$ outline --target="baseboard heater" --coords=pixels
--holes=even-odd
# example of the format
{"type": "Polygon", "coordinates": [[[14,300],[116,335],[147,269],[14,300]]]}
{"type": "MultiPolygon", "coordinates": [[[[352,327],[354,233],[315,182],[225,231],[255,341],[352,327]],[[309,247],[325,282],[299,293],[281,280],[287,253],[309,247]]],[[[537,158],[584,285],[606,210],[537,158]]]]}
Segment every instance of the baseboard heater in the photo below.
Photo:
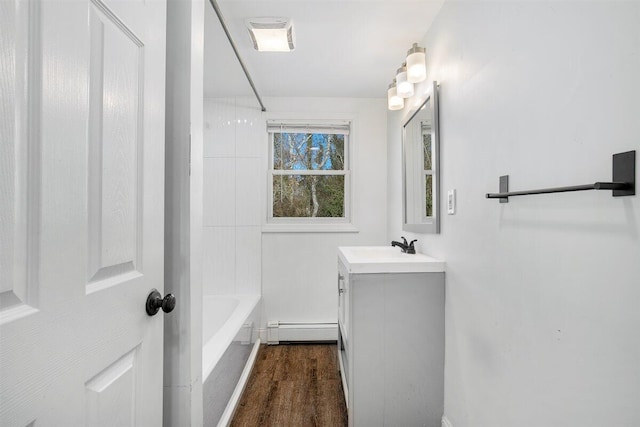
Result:
{"type": "Polygon", "coordinates": [[[272,345],[291,342],[302,343],[325,342],[337,342],[337,323],[306,323],[292,322],[270,321],[267,325],[267,344],[272,345]]]}

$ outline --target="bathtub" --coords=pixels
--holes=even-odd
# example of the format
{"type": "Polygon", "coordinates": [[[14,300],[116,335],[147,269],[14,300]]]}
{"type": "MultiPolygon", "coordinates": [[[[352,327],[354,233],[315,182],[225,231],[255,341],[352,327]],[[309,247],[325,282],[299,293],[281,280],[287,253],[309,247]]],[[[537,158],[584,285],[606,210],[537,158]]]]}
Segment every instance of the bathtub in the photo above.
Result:
{"type": "Polygon", "coordinates": [[[226,426],[230,422],[251,370],[260,343],[260,339],[253,340],[254,334],[253,330],[258,321],[258,311],[259,295],[235,295],[231,296],[204,296],[203,301],[203,347],[202,362],[204,426],[226,426]]]}

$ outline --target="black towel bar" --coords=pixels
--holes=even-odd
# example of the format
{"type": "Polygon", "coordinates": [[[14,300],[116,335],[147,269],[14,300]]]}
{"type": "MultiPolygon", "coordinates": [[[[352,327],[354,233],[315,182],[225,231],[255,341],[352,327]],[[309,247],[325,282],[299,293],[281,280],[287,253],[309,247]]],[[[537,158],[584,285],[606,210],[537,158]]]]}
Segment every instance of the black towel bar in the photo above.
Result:
{"type": "Polygon", "coordinates": [[[617,197],[624,196],[635,195],[635,150],[628,152],[613,154],[613,182],[596,182],[592,184],[560,187],[521,191],[509,191],[508,179],[508,175],[500,176],[499,187],[500,193],[487,193],[485,198],[494,199],[500,199],[500,203],[508,203],[509,197],[514,196],[552,193],[569,192],[591,190],[613,190],[612,196],[617,197]]]}

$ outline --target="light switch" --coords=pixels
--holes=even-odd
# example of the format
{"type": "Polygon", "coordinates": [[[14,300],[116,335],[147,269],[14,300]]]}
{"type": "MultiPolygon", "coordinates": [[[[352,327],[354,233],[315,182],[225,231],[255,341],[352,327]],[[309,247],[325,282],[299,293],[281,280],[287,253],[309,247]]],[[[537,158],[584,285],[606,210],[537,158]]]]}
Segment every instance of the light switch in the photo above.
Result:
{"type": "Polygon", "coordinates": [[[456,191],[457,190],[453,189],[448,191],[447,196],[447,212],[450,216],[451,215],[455,214],[456,208],[456,191]]]}

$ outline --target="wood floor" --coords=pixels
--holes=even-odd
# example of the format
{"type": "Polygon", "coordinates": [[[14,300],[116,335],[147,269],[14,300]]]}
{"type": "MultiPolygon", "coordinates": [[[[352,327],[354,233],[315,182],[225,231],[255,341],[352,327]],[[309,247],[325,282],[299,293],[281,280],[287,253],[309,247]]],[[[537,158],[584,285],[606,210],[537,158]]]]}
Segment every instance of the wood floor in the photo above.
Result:
{"type": "Polygon", "coordinates": [[[232,427],[272,426],[276,427],[342,427],[347,425],[347,412],[337,363],[337,350],[335,344],[298,344],[290,345],[261,346],[250,378],[231,424],[232,427]]]}

